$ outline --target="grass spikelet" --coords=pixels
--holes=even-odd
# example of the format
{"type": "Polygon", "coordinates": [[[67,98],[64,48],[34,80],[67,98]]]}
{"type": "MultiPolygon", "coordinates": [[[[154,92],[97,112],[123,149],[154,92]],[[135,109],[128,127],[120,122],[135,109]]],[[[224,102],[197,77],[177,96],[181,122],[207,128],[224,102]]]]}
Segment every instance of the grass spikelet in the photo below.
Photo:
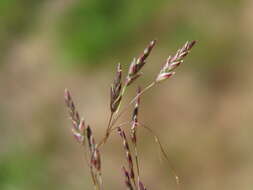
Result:
{"type": "Polygon", "coordinates": [[[130,173],[130,178],[134,185],[136,186],[135,175],[133,161],[130,149],[129,144],[126,137],[125,132],[120,128],[118,128],[118,132],[121,137],[122,137],[124,149],[126,154],[126,158],[128,163],[129,173],[130,171],[129,175],[130,173]]]}

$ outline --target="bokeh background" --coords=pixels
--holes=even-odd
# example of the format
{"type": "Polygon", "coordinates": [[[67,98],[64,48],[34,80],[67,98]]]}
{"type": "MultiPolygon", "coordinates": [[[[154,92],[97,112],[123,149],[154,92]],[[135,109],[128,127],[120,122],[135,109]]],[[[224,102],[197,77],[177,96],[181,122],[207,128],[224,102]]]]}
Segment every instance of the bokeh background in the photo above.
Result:
{"type": "MultiPolygon", "coordinates": [[[[136,84],[146,85],[153,79],[168,55],[176,51],[185,41],[196,39],[198,43],[182,67],[178,69],[176,76],[149,92],[142,98],[140,119],[152,128],[160,137],[169,156],[171,163],[181,178],[181,189],[188,190],[216,189],[229,190],[250,190],[253,186],[253,153],[252,148],[253,128],[253,86],[252,64],[253,56],[253,0],[138,0],[0,0],[0,165],[0,190],[56,189],[67,190],[93,189],[83,154],[83,150],[73,139],[70,132],[71,124],[68,118],[63,99],[64,88],[70,88],[80,113],[93,128],[97,139],[102,138],[109,113],[109,89],[117,63],[121,62],[125,71],[132,59],[141,53],[150,40],[155,38],[159,41],[143,71],[144,75],[129,91],[125,103],[134,95],[136,84]]],[[[158,148],[149,134],[141,129],[139,136],[141,167],[141,176],[148,189],[176,189],[169,166],[166,162],[159,160],[158,148]]],[[[105,189],[125,189],[120,168],[125,161],[120,139],[114,134],[103,150],[103,168],[105,189]]],[[[127,114],[123,120],[129,119],[127,114]]]]}

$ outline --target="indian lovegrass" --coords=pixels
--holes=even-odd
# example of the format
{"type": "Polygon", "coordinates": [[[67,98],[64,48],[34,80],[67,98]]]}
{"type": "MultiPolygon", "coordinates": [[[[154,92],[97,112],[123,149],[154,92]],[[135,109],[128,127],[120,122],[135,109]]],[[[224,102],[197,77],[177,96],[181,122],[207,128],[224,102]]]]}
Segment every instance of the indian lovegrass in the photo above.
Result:
{"type": "MultiPolygon", "coordinates": [[[[144,88],[138,87],[136,96],[126,105],[121,105],[122,100],[125,95],[127,88],[133,83],[142,75],[141,70],[146,63],[149,55],[156,44],[156,40],[152,40],[142,54],[138,58],[134,58],[130,65],[124,81],[122,81],[122,69],[120,64],[117,65],[116,70],[115,77],[110,89],[110,117],[106,128],[104,137],[100,140],[96,141],[93,135],[92,128],[85,123],[84,119],[80,117],[70,93],[66,88],[65,91],[65,101],[72,124],[72,133],[78,143],[85,147],[85,154],[87,165],[90,171],[92,181],[96,190],[102,190],[103,186],[101,165],[101,158],[100,151],[103,146],[108,140],[110,136],[113,132],[118,132],[123,142],[123,148],[125,151],[128,167],[122,166],[122,170],[127,190],[147,190],[140,178],[140,174],[137,143],[137,130],[140,126],[145,129],[153,135],[155,141],[159,146],[161,152],[167,161],[170,161],[159,139],[152,129],[142,122],[139,121],[138,117],[140,102],[140,98],[144,93],[157,85],[157,84],[170,78],[175,74],[175,70],[184,62],[184,59],[188,54],[197,41],[186,42],[173,56],[169,56],[160,71],[152,82],[144,88]],[[122,123],[118,123],[119,118],[133,105],[133,109],[132,116],[130,121],[122,123]],[[130,141],[129,141],[123,128],[129,126],[124,130],[129,130],[130,137],[130,141]],[[132,148],[130,148],[130,142],[132,148]]],[[[175,182],[179,185],[179,178],[174,169],[171,166],[171,171],[175,178],[175,182]]]]}

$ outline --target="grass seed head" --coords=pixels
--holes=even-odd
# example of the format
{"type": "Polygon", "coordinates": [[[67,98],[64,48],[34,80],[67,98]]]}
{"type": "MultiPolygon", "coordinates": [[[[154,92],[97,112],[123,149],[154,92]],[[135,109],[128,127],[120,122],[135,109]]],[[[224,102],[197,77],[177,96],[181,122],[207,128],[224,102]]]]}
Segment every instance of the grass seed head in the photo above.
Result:
{"type": "Polygon", "coordinates": [[[122,75],[122,71],[120,63],[119,63],[117,67],[115,78],[113,84],[111,86],[111,94],[110,98],[111,96],[110,104],[111,112],[113,113],[117,110],[122,98],[121,95],[122,82],[121,81],[122,75]]]}
{"type": "Polygon", "coordinates": [[[165,64],[160,71],[156,78],[156,82],[160,82],[164,80],[169,78],[175,74],[174,70],[183,63],[183,59],[187,56],[194,45],[195,45],[196,41],[191,41],[193,42],[186,42],[183,47],[178,50],[174,56],[169,56],[165,64]]]}
{"type": "Polygon", "coordinates": [[[125,151],[126,154],[126,158],[128,163],[130,174],[130,178],[134,181],[135,181],[135,177],[134,170],[133,161],[130,149],[129,144],[126,137],[125,132],[120,128],[118,128],[118,132],[120,136],[121,136],[123,140],[123,144],[125,151]]]}
{"type": "MultiPolygon", "coordinates": [[[[111,114],[105,136],[97,145],[90,126],[85,124],[84,119],[81,119],[74,102],[69,91],[65,88],[64,98],[72,124],[72,133],[76,140],[85,147],[87,147],[88,152],[86,161],[88,166],[90,167],[90,171],[93,183],[96,190],[103,190],[102,183],[101,161],[100,148],[107,140],[114,129],[117,129],[119,134],[123,141],[123,145],[126,157],[128,168],[122,167],[125,180],[125,184],[128,190],[146,190],[146,188],[140,180],[140,173],[137,146],[137,127],[140,126],[138,115],[139,115],[140,96],[143,94],[157,83],[169,78],[175,74],[175,70],[183,63],[184,59],[189,53],[193,46],[195,45],[196,41],[186,42],[173,56],[169,56],[156,78],[152,83],[142,90],[138,88],[137,94],[120,113],[117,112],[120,106],[122,98],[126,89],[126,87],[133,83],[136,79],[142,75],[141,70],[146,63],[149,56],[156,43],[156,40],[152,40],[141,55],[136,59],[134,58],[130,65],[123,88],[122,85],[122,69],[120,63],[117,66],[115,76],[110,89],[110,108],[111,114]],[[129,127],[130,136],[133,150],[131,150],[125,132],[119,127],[114,126],[118,119],[132,104],[134,104],[134,108],[130,122],[125,122],[132,124],[130,129],[129,127]],[[133,152],[135,157],[131,157],[133,152]],[[134,174],[136,169],[136,175],[134,174]]],[[[143,126],[146,129],[151,132],[159,146],[164,156],[168,160],[167,154],[161,144],[159,139],[150,128],[143,126]]],[[[174,172],[177,184],[179,184],[178,176],[174,172]]]]}
{"type": "Polygon", "coordinates": [[[125,179],[125,183],[127,187],[128,190],[133,190],[134,189],[131,182],[130,178],[129,173],[123,165],[122,169],[125,179]]]}
{"type": "Polygon", "coordinates": [[[154,40],[150,42],[150,43],[144,51],[142,55],[138,58],[136,59],[134,58],[130,65],[128,73],[126,80],[126,83],[128,87],[133,81],[134,81],[142,74],[140,73],[139,73],[142,68],[146,63],[146,60],[147,58],[150,54],[152,50],[156,43],[156,40],[154,40]]]}

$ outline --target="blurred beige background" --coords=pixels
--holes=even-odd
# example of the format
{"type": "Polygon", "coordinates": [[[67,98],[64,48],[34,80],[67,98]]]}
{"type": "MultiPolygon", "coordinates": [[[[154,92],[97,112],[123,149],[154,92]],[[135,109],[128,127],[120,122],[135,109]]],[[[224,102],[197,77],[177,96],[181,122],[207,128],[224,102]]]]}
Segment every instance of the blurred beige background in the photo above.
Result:
{"type": "MultiPolygon", "coordinates": [[[[142,98],[140,119],[152,128],[161,139],[169,155],[171,163],[181,178],[181,189],[188,190],[216,189],[229,190],[248,190],[252,188],[253,162],[252,142],[253,134],[253,100],[252,76],[253,44],[253,0],[162,0],[152,1],[142,0],[138,1],[130,0],[107,1],[97,0],[0,0],[0,127],[0,190],[57,189],[66,190],[93,189],[81,147],[73,140],[70,130],[71,126],[63,100],[64,88],[69,88],[81,114],[93,128],[97,140],[103,136],[109,114],[109,88],[113,77],[116,64],[121,61],[125,72],[133,57],[138,56],[151,39],[157,38],[158,42],[143,71],[144,75],[137,83],[145,85],[153,79],[168,55],[173,54],[185,41],[196,39],[198,43],[175,76],[158,87],[150,91],[142,98]]],[[[141,166],[141,176],[148,189],[176,189],[167,162],[159,162],[158,148],[147,132],[141,130],[139,135],[141,166]]],[[[120,140],[117,135],[113,135],[103,152],[103,168],[105,189],[125,189],[120,167],[125,162],[120,140]]],[[[130,89],[126,101],[134,95],[135,86],[130,89]]]]}

